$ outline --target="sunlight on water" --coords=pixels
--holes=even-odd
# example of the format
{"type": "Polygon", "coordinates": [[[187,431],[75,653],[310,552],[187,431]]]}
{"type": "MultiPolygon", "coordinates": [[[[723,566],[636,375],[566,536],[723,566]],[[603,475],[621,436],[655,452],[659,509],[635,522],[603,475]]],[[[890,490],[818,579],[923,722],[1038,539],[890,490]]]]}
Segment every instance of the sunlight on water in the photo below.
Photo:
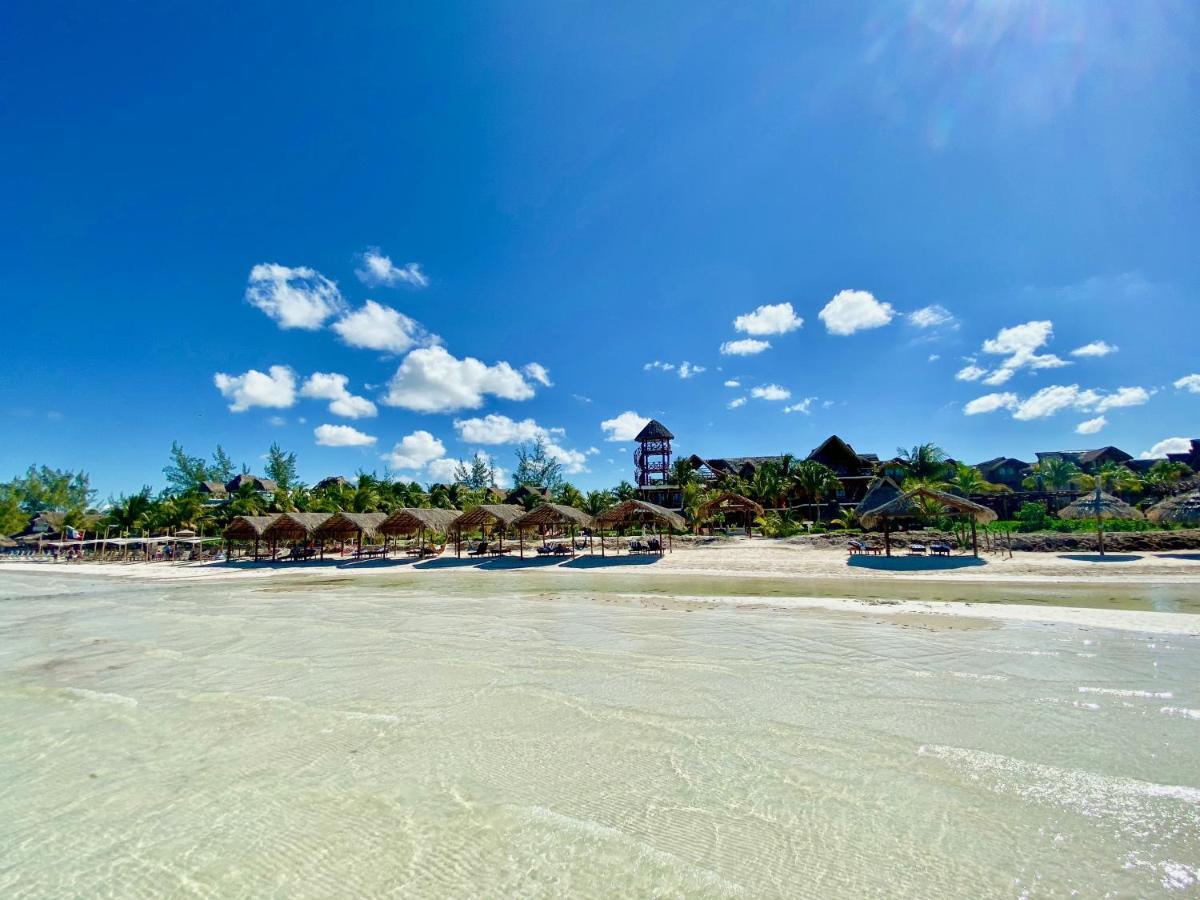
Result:
{"type": "Polygon", "coordinates": [[[0,897],[501,896],[953,896],[1168,895],[1200,889],[1200,639],[1056,625],[826,611],[671,604],[671,583],[656,581],[653,604],[513,577],[399,584],[309,585],[303,591],[243,583],[164,585],[5,575],[0,595],[0,897]]]}

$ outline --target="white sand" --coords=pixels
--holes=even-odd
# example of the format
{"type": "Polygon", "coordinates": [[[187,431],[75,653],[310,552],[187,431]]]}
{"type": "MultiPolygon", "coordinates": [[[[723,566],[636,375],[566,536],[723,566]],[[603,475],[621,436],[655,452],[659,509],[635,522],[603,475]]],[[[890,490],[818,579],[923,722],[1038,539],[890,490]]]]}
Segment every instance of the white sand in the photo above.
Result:
{"type": "MultiPolygon", "coordinates": [[[[729,578],[769,578],[778,585],[769,595],[691,596],[682,582],[679,593],[665,599],[661,593],[646,597],[644,605],[678,609],[697,609],[715,605],[785,610],[824,609],[900,618],[913,617],[932,627],[937,616],[961,619],[1058,623],[1170,634],[1200,634],[1200,614],[1080,607],[1065,603],[1035,604],[1004,592],[1005,585],[1142,589],[1162,585],[1176,591],[1194,586],[1200,600],[1200,554],[1115,554],[1104,562],[1094,555],[1018,553],[1012,558],[990,555],[975,559],[848,558],[844,551],[819,549],[768,539],[753,539],[710,545],[686,546],[660,559],[583,555],[580,561],[511,558],[480,563],[447,555],[443,560],[417,565],[406,559],[359,563],[334,561],[282,564],[55,563],[26,561],[0,562],[0,571],[176,581],[269,578],[366,579],[403,576],[416,579],[509,578],[523,571],[568,579],[613,576],[615,591],[628,591],[628,578],[664,579],[729,578]],[[888,584],[905,583],[909,594],[919,584],[969,586],[1001,596],[999,602],[891,599],[888,584]],[[857,598],[826,596],[849,582],[857,598]]],[[[620,602],[641,602],[637,594],[615,593],[610,596],[620,602]]]]}

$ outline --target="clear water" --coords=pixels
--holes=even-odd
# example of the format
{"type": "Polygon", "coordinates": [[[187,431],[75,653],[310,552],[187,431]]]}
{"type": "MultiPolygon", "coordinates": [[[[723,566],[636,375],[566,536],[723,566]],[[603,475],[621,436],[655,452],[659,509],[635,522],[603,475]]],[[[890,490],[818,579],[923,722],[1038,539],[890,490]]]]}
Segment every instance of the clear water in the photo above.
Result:
{"type": "Polygon", "coordinates": [[[644,603],[507,572],[503,580],[466,576],[356,584],[128,584],[53,577],[0,575],[0,897],[669,896],[1145,896],[1200,892],[1200,639],[1069,627],[804,610],[672,607],[664,581],[644,603]]]}

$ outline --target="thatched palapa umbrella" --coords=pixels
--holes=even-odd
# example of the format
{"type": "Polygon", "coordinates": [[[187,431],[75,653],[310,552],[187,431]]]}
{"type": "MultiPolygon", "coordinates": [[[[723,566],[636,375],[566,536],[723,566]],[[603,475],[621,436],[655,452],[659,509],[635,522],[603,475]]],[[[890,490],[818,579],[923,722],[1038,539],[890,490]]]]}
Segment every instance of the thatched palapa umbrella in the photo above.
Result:
{"type": "Polygon", "coordinates": [[[520,544],[520,554],[523,559],[524,543],[523,539],[525,531],[537,529],[543,530],[547,527],[569,528],[571,540],[571,556],[575,557],[575,531],[577,527],[591,527],[593,520],[587,513],[570,506],[557,504],[543,504],[535,508],[512,523],[518,532],[520,544]]]}
{"type": "Polygon", "coordinates": [[[603,527],[630,524],[653,524],[659,540],[659,554],[664,553],[661,538],[661,528],[666,527],[669,546],[673,530],[685,531],[687,527],[686,520],[679,514],[662,506],[636,499],[622,502],[603,511],[595,518],[595,522],[600,531],[601,554],[605,556],[605,546],[603,532],[603,527]]]}
{"type": "Polygon", "coordinates": [[[236,516],[222,532],[222,536],[229,545],[235,540],[254,542],[254,559],[259,559],[259,544],[263,538],[265,530],[279,518],[278,514],[263,516],[236,516]]]}
{"type": "Polygon", "coordinates": [[[338,511],[325,520],[317,530],[316,535],[323,543],[328,540],[343,542],[352,539],[356,540],[356,549],[361,552],[364,536],[372,537],[379,532],[380,526],[388,516],[384,512],[352,512],[338,511]]]}
{"type": "Polygon", "coordinates": [[[994,521],[999,517],[993,510],[953,494],[923,486],[899,494],[879,505],[864,508],[868,501],[874,504],[884,500],[896,486],[894,482],[887,478],[879,480],[888,483],[880,485],[877,492],[873,488],[859,505],[859,518],[864,526],[870,528],[880,523],[883,528],[886,554],[890,557],[890,523],[894,520],[914,517],[920,512],[916,501],[920,499],[931,500],[946,509],[969,517],[971,521],[973,555],[978,556],[977,524],[994,521]]]}
{"type": "Polygon", "coordinates": [[[700,508],[698,517],[701,522],[708,520],[717,513],[735,512],[744,514],[746,519],[747,536],[752,535],[752,526],[754,517],[764,515],[764,508],[756,502],[742,495],[728,491],[724,491],[707,500],[700,508]]]}
{"type": "Polygon", "coordinates": [[[485,535],[488,530],[499,533],[499,545],[502,551],[504,533],[527,512],[523,507],[511,504],[482,504],[460,515],[451,525],[455,535],[455,544],[456,556],[461,557],[461,536],[463,531],[473,528],[479,528],[485,535]]]}
{"type": "MultiPolygon", "coordinates": [[[[333,514],[327,513],[284,512],[278,515],[274,522],[263,531],[263,537],[269,540],[273,552],[279,541],[306,542],[316,540],[318,530],[333,514]]],[[[323,557],[324,544],[322,540],[320,548],[323,557]]]]}
{"type": "Polygon", "coordinates": [[[448,534],[462,514],[458,509],[428,508],[401,508],[394,511],[379,527],[380,532],[387,535],[417,535],[420,555],[425,555],[425,536],[427,532],[448,534]]]}
{"type": "Polygon", "coordinates": [[[1173,523],[1180,524],[1200,524],[1200,491],[1194,491],[1166,498],[1154,506],[1147,513],[1147,518],[1154,522],[1161,524],[1173,523]]]}
{"type": "Polygon", "coordinates": [[[1140,519],[1145,518],[1141,512],[1118,498],[1103,492],[1098,485],[1093,494],[1081,498],[1058,511],[1058,517],[1065,519],[1080,519],[1093,518],[1096,522],[1100,556],[1105,554],[1103,521],[1107,519],[1140,519]]]}

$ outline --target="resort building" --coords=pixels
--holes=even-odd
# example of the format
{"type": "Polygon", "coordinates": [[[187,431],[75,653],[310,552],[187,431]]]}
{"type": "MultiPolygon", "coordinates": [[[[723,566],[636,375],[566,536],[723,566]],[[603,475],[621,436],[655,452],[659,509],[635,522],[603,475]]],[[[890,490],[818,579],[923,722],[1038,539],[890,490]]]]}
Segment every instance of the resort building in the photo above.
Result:
{"type": "MultiPolygon", "coordinates": [[[[639,498],[672,509],[682,506],[681,487],[670,482],[673,434],[657,420],[651,420],[635,438],[639,448],[634,453],[635,477],[639,498]]],[[[837,475],[840,485],[835,496],[827,498],[843,506],[854,506],[862,499],[880,464],[877,454],[861,454],[837,435],[831,435],[803,459],[819,462],[829,467],[837,475]]],[[[708,457],[692,454],[686,458],[701,480],[712,483],[734,476],[751,482],[759,468],[768,463],[779,465],[786,459],[783,455],[731,457],[708,457]]],[[[789,496],[788,503],[799,502],[800,498],[789,496]]]]}
{"type": "Polygon", "coordinates": [[[1022,489],[1024,479],[1032,472],[1032,465],[1019,459],[1008,457],[998,457],[979,463],[975,466],[985,480],[992,484],[1001,485],[1017,492],[1022,489]]]}
{"type": "Polygon", "coordinates": [[[224,484],[216,481],[210,481],[202,482],[199,486],[199,492],[206,496],[206,502],[211,505],[221,503],[229,499],[230,495],[236,494],[244,485],[250,485],[255,492],[265,497],[275,494],[278,490],[278,485],[274,480],[247,474],[240,474],[224,484]]]}
{"type": "Polygon", "coordinates": [[[1133,459],[1132,455],[1112,445],[1092,450],[1062,451],[1045,451],[1036,453],[1039,463],[1051,459],[1061,459],[1073,463],[1086,472],[1091,472],[1109,462],[1120,464],[1125,464],[1133,459]]]}

